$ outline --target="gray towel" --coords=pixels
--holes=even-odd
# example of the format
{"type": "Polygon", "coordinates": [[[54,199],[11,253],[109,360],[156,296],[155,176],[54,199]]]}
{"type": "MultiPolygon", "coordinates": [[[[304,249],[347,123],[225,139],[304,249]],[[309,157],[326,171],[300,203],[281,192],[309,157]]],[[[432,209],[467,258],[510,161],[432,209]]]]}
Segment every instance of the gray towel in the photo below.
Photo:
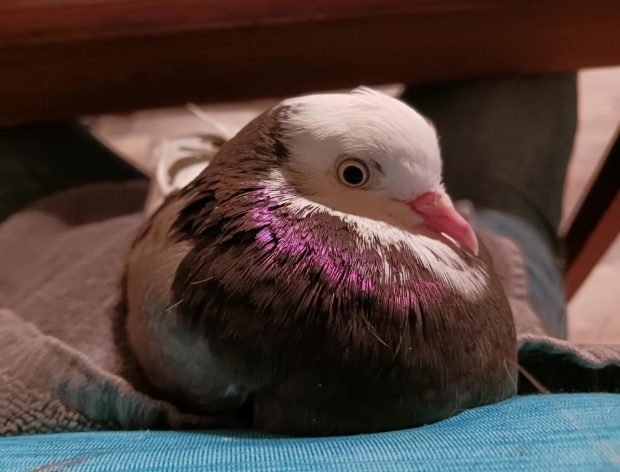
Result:
{"type": "MultiPolygon", "coordinates": [[[[222,424],[221,418],[186,414],[171,404],[151,398],[135,389],[129,380],[123,377],[127,360],[115,346],[112,327],[114,311],[118,302],[125,254],[144,219],[141,209],[146,195],[146,184],[141,183],[97,184],[70,190],[43,200],[8,219],[0,229],[0,435],[13,434],[123,428],[135,429],[216,427],[222,424]]],[[[523,362],[549,390],[620,391],[620,346],[580,346],[546,336],[535,314],[528,305],[523,265],[518,249],[508,240],[489,234],[482,234],[497,264],[514,312],[523,362]]]]}

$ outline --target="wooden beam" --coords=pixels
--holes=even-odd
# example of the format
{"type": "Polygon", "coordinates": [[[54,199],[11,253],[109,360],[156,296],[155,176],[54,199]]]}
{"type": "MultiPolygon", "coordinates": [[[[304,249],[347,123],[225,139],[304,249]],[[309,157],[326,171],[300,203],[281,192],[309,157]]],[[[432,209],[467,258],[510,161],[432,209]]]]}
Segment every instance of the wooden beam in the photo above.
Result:
{"type": "Polygon", "coordinates": [[[566,298],[570,299],[577,291],[595,266],[614,242],[620,232],[620,194],[618,180],[620,173],[620,131],[605,160],[603,165],[599,171],[564,238],[566,268],[565,283],[566,298]]]}
{"type": "Polygon", "coordinates": [[[83,115],[180,104],[186,101],[214,102],[293,94],[312,90],[404,81],[408,82],[562,71],[620,63],[619,1],[601,0],[594,3],[575,0],[509,1],[505,0],[259,0],[4,0],[0,5],[0,124],[67,118],[83,115]]]}

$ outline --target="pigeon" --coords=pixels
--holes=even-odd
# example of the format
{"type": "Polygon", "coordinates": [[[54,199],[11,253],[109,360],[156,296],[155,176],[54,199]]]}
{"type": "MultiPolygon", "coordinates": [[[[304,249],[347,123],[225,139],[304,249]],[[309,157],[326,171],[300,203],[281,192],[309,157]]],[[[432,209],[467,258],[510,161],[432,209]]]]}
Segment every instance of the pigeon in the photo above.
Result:
{"type": "Polygon", "coordinates": [[[442,182],[442,163],[437,135],[431,123],[400,100],[365,87],[346,93],[324,93],[286,99],[254,119],[223,145],[208,167],[188,185],[168,196],[138,235],[128,255],[124,285],[125,300],[121,326],[124,339],[152,391],[188,411],[245,418],[254,428],[271,433],[299,436],[357,434],[401,429],[437,422],[469,408],[504,400],[516,394],[517,375],[516,340],[511,310],[488,253],[469,223],[457,212],[442,182]]]}

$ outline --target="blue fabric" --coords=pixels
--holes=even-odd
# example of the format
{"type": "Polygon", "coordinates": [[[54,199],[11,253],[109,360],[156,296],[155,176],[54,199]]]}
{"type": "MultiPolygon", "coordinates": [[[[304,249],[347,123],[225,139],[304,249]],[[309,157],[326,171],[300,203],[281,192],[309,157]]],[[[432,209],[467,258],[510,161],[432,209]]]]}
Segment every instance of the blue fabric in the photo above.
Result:
{"type": "Polygon", "coordinates": [[[566,309],[562,273],[553,255],[553,251],[535,227],[519,217],[480,207],[475,214],[475,225],[510,239],[518,246],[521,251],[526,271],[526,280],[529,299],[534,310],[540,318],[547,333],[561,339],[566,339],[567,335],[566,309]]]}
{"type": "Polygon", "coordinates": [[[424,470],[457,471],[531,470],[536,471],[620,471],[620,394],[561,394],[520,397],[494,405],[467,411],[445,421],[424,427],[394,432],[357,436],[297,439],[271,437],[251,432],[179,432],[147,431],[70,433],[0,438],[0,470],[14,472],[31,470],[62,471],[305,471],[379,472],[424,470]]]}

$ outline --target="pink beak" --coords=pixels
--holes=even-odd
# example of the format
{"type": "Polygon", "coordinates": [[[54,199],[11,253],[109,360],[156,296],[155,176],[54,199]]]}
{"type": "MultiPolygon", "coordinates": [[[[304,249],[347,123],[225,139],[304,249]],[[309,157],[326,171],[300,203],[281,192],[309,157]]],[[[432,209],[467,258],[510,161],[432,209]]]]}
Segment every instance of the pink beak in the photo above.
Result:
{"type": "Polygon", "coordinates": [[[478,254],[478,240],[473,230],[469,224],[455,209],[449,197],[445,193],[427,192],[410,201],[406,202],[423,220],[423,224],[431,230],[439,233],[443,233],[456,241],[462,246],[469,249],[476,255],[478,254]]]}

